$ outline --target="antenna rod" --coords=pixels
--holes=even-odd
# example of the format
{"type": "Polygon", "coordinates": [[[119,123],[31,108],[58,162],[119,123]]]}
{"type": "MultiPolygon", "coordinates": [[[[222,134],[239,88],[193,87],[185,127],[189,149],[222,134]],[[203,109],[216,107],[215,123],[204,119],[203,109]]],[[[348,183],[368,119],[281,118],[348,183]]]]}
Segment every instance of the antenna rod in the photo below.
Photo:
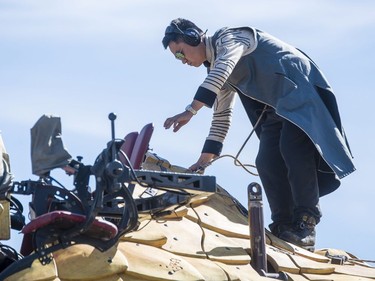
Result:
{"type": "Polygon", "coordinates": [[[112,140],[115,140],[115,128],[114,121],[115,121],[117,117],[115,113],[111,112],[113,113],[110,113],[108,117],[109,119],[110,121],[111,119],[111,130],[112,140]]]}

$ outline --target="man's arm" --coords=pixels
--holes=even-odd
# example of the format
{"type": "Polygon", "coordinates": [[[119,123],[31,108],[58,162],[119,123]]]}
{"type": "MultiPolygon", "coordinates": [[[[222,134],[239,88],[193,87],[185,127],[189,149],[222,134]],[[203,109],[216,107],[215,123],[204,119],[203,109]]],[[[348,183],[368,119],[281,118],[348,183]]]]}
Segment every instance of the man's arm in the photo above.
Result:
{"type": "Polygon", "coordinates": [[[223,145],[225,139],[231,124],[233,109],[235,101],[235,96],[236,92],[232,91],[229,89],[223,88],[219,95],[218,95],[213,107],[214,111],[211,125],[208,136],[205,142],[200,156],[196,163],[192,165],[189,169],[193,171],[201,170],[202,171],[212,160],[220,155],[223,145]]]}

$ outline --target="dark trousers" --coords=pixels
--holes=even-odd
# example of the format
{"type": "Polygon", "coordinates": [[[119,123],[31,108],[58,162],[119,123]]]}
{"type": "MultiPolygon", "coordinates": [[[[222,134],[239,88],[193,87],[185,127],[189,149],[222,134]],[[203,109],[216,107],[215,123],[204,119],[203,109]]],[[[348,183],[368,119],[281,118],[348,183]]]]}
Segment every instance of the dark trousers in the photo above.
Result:
{"type": "Polygon", "coordinates": [[[269,109],[265,112],[264,121],[259,129],[259,134],[260,141],[258,154],[256,160],[257,169],[271,209],[271,217],[273,221],[273,225],[288,224],[296,221],[304,215],[314,216],[318,222],[322,214],[319,205],[319,191],[317,175],[317,163],[318,153],[314,145],[307,135],[299,128],[287,120],[277,115],[273,109],[269,109]]]}

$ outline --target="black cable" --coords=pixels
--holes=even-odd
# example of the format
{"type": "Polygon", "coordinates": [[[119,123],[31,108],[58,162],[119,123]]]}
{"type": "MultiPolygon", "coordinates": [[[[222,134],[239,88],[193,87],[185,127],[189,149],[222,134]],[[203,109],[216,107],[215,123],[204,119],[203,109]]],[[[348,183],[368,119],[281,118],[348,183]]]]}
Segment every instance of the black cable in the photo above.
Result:
{"type": "Polygon", "coordinates": [[[54,182],[62,188],[69,191],[66,187],[54,178],[51,176],[47,176],[47,180],[48,178],[51,183],[54,182]]]}
{"type": "Polygon", "coordinates": [[[239,161],[238,158],[247,143],[254,133],[260,122],[263,117],[263,116],[267,109],[268,105],[265,105],[253,128],[241,147],[236,155],[237,156],[234,156],[227,154],[219,156],[206,164],[201,166],[197,171],[197,172],[202,171],[206,168],[211,165],[216,161],[220,159],[225,157],[229,157],[234,159],[234,165],[242,167],[245,171],[251,174],[251,175],[258,176],[258,174],[252,172],[245,167],[249,167],[257,169],[256,168],[256,166],[251,164],[244,164],[239,161]]]}
{"type": "Polygon", "coordinates": [[[238,166],[236,163],[240,154],[251,137],[255,131],[259,124],[264,114],[265,113],[268,106],[266,105],[265,105],[253,128],[249,135],[243,144],[235,157],[235,165],[238,166]]]}
{"type": "Polygon", "coordinates": [[[0,248],[1,250],[5,250],[5,253],[11,254],[16,260],[19,260],[23,258],[23,256],[19,253],[12,247],[8,245],[3,245],[5,244],[0,243],[0,248]]]}
{"type": "Polygon", "coordinates": [[[139,180],[136,174],[135,170],[130,161],[128,157],[125,152],[123,152],[120,148],[119,153],[120,153],[124,156],[128,164],[132,175],[135,180],[140,186],[145,187],[150,187],[150,186],[139,181],[139,180]]]}

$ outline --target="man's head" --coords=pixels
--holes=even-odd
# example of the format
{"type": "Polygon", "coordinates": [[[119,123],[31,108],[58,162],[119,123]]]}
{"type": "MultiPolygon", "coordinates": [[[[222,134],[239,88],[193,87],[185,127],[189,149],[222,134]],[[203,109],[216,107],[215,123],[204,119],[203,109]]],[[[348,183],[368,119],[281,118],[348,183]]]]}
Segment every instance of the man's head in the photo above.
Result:
{"type": "Polygon", "coordinates": [[[172,21],[166,29],[164,37],[162,41],[164,47],[166,50],[169,46],[170,51],[174,54],[176,58],[182,61],[182,63],[190,65],[197,67],[201,65],[206,59],[205,44],[201,41],[204,34],[200,28],[190,21],[185,19],[178,18],[172,21]]]}

